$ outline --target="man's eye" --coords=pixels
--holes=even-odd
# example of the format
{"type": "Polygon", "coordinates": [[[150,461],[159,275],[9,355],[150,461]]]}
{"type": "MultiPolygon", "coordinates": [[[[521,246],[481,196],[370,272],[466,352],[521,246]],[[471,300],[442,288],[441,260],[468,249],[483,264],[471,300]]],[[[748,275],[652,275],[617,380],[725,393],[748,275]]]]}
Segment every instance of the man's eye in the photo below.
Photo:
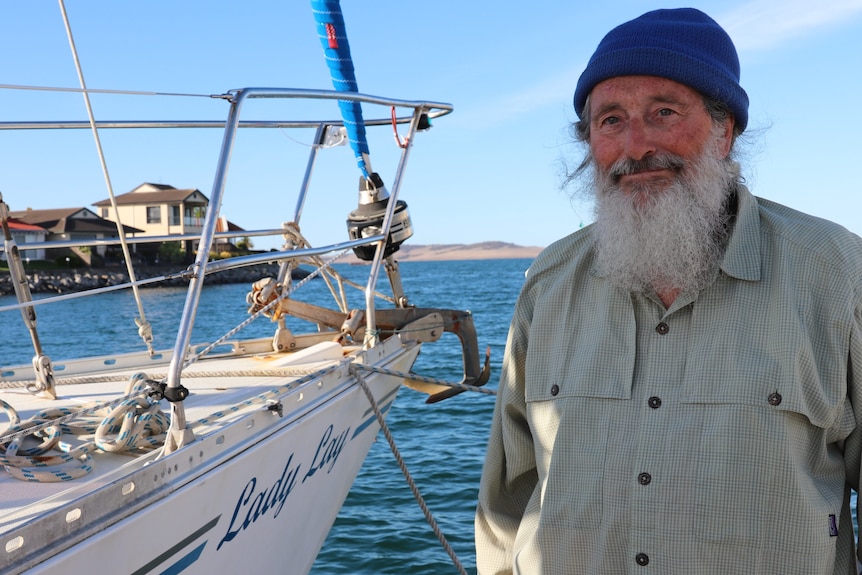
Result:
{"type": "Polygon", "coordinates": [[[663,108],[658,111],[658,115],[661,116],[667,117],[675,114],[675,111],[671,109],[667,108],[663,108]]]}
{"type": "Polygon", "coordinates": [[[610,116],[610,117],[603,118],[600,123],[603,126],[607,126],[619,124],[620,120],[618,117],[614,116],[610,116]]]}

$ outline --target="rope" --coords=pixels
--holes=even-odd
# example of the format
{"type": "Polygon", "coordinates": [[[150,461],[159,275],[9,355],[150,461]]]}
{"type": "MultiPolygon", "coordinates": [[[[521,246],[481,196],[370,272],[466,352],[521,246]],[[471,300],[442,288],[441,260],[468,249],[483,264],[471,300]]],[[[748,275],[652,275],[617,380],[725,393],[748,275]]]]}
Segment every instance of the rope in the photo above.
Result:
{"type": "Polygon", "coordinates": [[[386,438],[404,476],[426,519],[446,552],[450,557],[461,575],[467,575],[467,572],[442,532],[419,491],[396,445],[383,415],[371,391],[360,373],[359,366],[354,364],[349,367],[350,372],[357,380],[368,399],[374,412],[383,433],[386,438]]]}
{"type": "Polygon", "coordinates": [[[94,138],[103,174],[107,188],[129,277],[133,285],[133,292],[140,317],[135,318],[135,322],[138,327],[138,333],[146,345],[150,355],[154,355],[152,327],[145,317],[142,299],[136,281],[135,273],[119,212],[111,180],[104,155],[90,100],[69,21],[63,0],[58,0],[73,57],[87,112],[90,125],[94,138]]]}
{"type": "Polygon", "coordinates": [[[133,450],[155,448],[163,443],[169,426],[169,416],[160,410],[158,403],[149,398],[148,380],[143,373],[137,373],[129,379],[125,396],[110,402],[90,405],[79,410],[67,408],[49,408],[22,422],[12,406],[0,399],[0,405],[11,423],[0,439],[0,462],[8,473],[19,480],[34,482],[55,482],[72,480],[88,474],[92,469],[90,453],[97,449],[116,453],[133,450]],[[42,441],[37,447],[22,448],[23,439],[31,435],[42,441]],[[73,445],[60,439],[63,434],[73,434],[81,443],[73,445]]]}
{"type": "MultiPolygon", "coordinates": [[[[22,423],[16,410],[0,398],[0,407],[7,415],[10,425],[0,438],[0,462],[13,477],[30,482],[52,482],[72,480],[84,476],[92,470],[90,453],[97,449],[113,453],[158,447],[163,445],[170,422],[168,414],[160,410],[157,402],[150,400],[148,382],[165,378],[167,374],[154,374],[149,378],[140,372],[130,377],[126,395],[110,402],[92,404],[76,411],[70,408],[48,408],[22,423]],[[60,440],[63,433],[78,436],[92,435],[92,439],[76,446],[60,440]],[[42,443],[34,448],[20,449],[24,438],[31,435],[42,439],[42,443]],[[52,450],[60,454],[45,455],[52,450]],[[98,417],[88,420],[84,418],[94,415],[98,417]]],[[[301,376],[295,380],[198,420],[192,425],[207,425],[255,404],[271,405],[278,396],[295,387],[310,382],[339,368],[341,363],[316,370],[304,369],[236,370],[185,373],[183,377],[272,377],[301,376]]],[[[77,383],[85,383],[119,381],[114,377],[100,377],[78,378],[77,383]]]]}

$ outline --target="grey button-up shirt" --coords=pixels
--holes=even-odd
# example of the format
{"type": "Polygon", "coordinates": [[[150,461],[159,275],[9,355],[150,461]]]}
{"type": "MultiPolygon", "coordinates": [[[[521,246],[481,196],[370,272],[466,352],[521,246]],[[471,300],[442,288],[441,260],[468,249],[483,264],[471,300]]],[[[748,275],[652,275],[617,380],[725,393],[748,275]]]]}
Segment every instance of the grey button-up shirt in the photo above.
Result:
{"type": "Polygon", "coordinates": [[[862,441],[862,240],[838,226],[756,197],[743,188],[738,192],[738,213],[726,254],[711,286],[700,293],[682,293],[668,310],[656,296],[624,293],[594,271],[591,230],[587,227],[545,249],[531,267],[513,315],[475,521],[479,574],[743,574],[818,575],[855,573],[854,538],[849,503],[850,488],[858,488],[862,441]]]}

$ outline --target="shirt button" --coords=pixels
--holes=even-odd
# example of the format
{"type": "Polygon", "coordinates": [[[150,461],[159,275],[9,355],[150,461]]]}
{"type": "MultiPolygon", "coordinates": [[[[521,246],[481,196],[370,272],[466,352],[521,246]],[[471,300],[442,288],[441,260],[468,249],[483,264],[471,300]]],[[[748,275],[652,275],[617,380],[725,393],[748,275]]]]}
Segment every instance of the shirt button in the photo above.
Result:
{"type": "Polygon", "coordinates": [[[649,485],[651,482],[651,475],[645,472],[638,475],[638,482],[642,485],[649,485]]]}
{"type": "Polygon", "coordinates": [[[636,563],[640,566],[645,566],[649,564],[649,557],[647,554],[643,553],[638,553],[635,558],[636,563]]]}
{"type": "Polygon", "coordinates": [[[653,396],[648,399],[648,403],[649,407],[653,409],[657,409],[661,406],[662,402],[660,398],[656,396],[653,396]]]}
{"type": "Polygon", "coordinates": [[[663,335],[667,334],[669,331],[669,325],[664,322],[662,322],[657,325],[655,329],[658,334],[663,335]]]}
{"type": "Polygon", "coordinates": [[[768,396],[768,403],[773,406],[775,406],[779,405],[782,401],[782,397],[778,392],[774,392],[768,396]]]}
{"type": "Polygon", "coordinates": [[[550,392],[552,396],[554,396],[558,395],[559,391],[559,387],[557,384],[553,384],[551,387],[550,392]]]}

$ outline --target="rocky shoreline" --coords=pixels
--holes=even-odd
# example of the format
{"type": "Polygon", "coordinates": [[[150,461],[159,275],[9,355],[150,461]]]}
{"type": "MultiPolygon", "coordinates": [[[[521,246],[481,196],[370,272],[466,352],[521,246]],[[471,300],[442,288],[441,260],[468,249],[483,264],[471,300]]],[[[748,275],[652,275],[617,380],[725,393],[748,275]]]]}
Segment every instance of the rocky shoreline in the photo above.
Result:
{"type": "MultiPolygon", "coordinates": [[[[43,270],[26,272],[31,293],[44,293],[61,294],[123,284],[129,281],[128,273],[115,268],[97,268],[84,270],[43,270]]],[[[278,268],[277,264],[263,264],[224,271],[208,276],[206,284],[252,283],[262,278],[275,276],[278,268]]],[[[144,267],[135,270],[136,279],[141,280],[180,273],[188,268],[159,266],[157,267],[144,267]]],[[[154,287],[187,286],[189,280],[179,277],[164,281],[145,285],[141,288],[154,287]]],[[[5,272],[0,278],[0,295],[14,295],[14,288],[10,276],[5,272]]]]}
{"type": "MultiPolygon", "coordinates": [[[[534,258],[543,248],[532,246],[523,246],[502,242],[485,242],[474,244],[467,244],[402,246],[396,258],[400,261],[446,261],[450,260],[534,258]]],[[[49,293],[58,294],[111,286],[127,283],[129,279],[123,268],[109,268],[63,269],[27,271],[31,293],[49,293]]],[[[207,279],[207,284],[252,283],[263,277],[273,277],[277,272],[277,264],[263,264],[216,273],[207,279]]],[[[150,266],[135,269],[137,280],[181,273],[187,268],[180,266],[150,266]]],[[[0,296],[15,293],[8,273],[0,273],[0,296]]],[[[180,277],[147,285],[142,287],[186,286],[189,281],[180,277]]],[[[339,260],[343,263],[362,263],[352,253],[339,260]]],[[[301,269],[298,278],[304,277],[301,269]]]]}

